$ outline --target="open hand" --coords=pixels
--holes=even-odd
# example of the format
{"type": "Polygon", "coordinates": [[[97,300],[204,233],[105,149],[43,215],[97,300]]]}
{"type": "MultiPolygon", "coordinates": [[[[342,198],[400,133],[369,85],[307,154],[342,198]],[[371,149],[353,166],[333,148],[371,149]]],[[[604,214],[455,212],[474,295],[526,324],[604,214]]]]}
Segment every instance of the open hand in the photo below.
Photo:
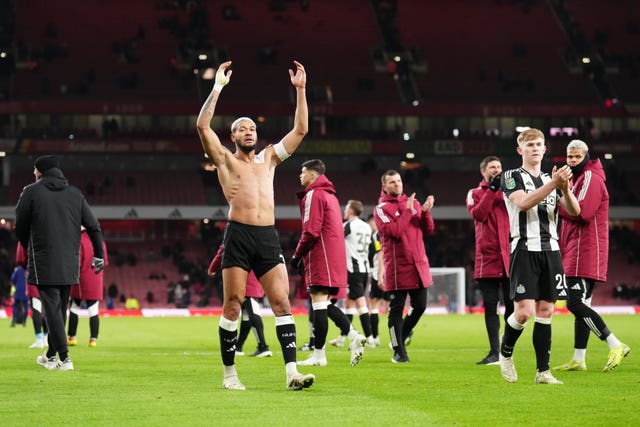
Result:
{"type": "Polygon", "coordinates": [[[216,73],[215,77],[214,90],[221,91],[224,86],[229,83],[232,72],[230,69],[226,74],[225,72],[232,62],[228,61],[221,64],[220,65],[216,73]]]}
{"type": "Polygon", "coordinates": [[[306,86],[306,73],[303,65],[297,61],[293,61],[296,67],[295,75],[293,70],[289,69],[289,73],[292,85],[297,88],[304,89],[306,86]]]}
{"type": "Polygon", "coordinates": [[[433,208],[435,201],[435,199],[433,195],[429,195],[426,200],[422,206],[423,211],[425,212],[429,211],[433,208]]]}

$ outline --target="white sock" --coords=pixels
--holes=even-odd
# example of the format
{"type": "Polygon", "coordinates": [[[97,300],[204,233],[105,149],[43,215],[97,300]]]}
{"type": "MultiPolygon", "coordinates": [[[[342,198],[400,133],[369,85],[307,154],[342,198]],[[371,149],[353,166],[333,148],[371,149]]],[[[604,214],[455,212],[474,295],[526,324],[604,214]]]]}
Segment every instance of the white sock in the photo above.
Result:
{"type": "Polygon", "coordinates": [[[237,372],[234,364],[230,366],[223,366],[224,368],[224,378],[228,378],[230,377],[237,376],[237,372]]]}
{"type": "Polygon", "coordinates": [[[586,354],[586,348],[584,349],[576,349],[578,348],[574,349],[574,353],[573,360],[577,362],[581,362],[585,360],[586,354]]]}
{"type": "Polygon", "coordinates": [[[325,349],[314,349],[313,357],[317,359],[321,359],[326,358],[326,356],[325,349]]]}
{"type": "Polygon", "coordinates": [[[608,337],[607,335],[606,341],[610,350],[614,349],[621,345],[622,343],[617,339],[613,333],[610,333],[608,337]]]}
{"type": "Polygon", "coordinates": [[[516,320],[515,315],[513,312],[509,317],[508,316],[507,322],[512,328],[516,330],[520,330],[524,329],[526,322],[525,324],[521,324],[516,320]]]}
{"type": "Polygon", "coordinates": [[[357,337],[359,334],[356,330],[352,328],[349,332],[348,335],[348,337],[350,341],[354,341],[357,337]]]}
{"type": "Polygon", "coordinates": [[[287,364],[286,362],[285,368],[287,377],[294,376],[292,375],[297,375],[298,373],[296,362],[288,362],[287,364]]]}

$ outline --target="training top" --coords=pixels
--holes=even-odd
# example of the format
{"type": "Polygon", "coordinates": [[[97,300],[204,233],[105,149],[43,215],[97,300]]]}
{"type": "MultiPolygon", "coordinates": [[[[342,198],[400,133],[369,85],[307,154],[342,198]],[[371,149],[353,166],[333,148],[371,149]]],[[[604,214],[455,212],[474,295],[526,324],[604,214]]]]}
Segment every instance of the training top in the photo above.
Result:
{"type": "Polygon", "coordinates": [[[336,288],[347,288],[347,271],[345,263],[346,256],[345,251],[344,234],[342,213],[333,183],[325,175],[321,175],[303,190],[296,193],[299,199],[302,224],[302,233],[294,254],[298,258],[302,257],[304,265],[304,281],[307,286],[320,286],[336,288]]]}
{"type": "Polygon", "coordinates": [[[526,193],[531,193],[552,179],[547,173],[541,172],[537,178],[522,168],[507,170],[503,175],[501,181],[501,186],[510,221],[511,253],[518,249],[537,252],[544,251],[559,251],[558,234],[558,201],[562,193],[558,190],[552,192],[536,206],[526,211],[520,210],[514,203],[509,200],[509,196],[516,191],[522,190],[526,193]]]}
{"type": "Polygon", "coordinates": [[[474,221],[475,233],[475,248],[474,279],[489,278],[499,278],[508,277],[510,258],[509,225],[509,219],[502,192],[490,190],[488,181],[482,180],[477,187],[468,191],[466,205],[474,221]]]}
{"type": "Polygon", "coordinates": [[[429,263],[423,237],[433,234],[435,227],[430,211],[423,212],[421,204],[415,199],[413,209],[407,209],[406,205],[408,197],[404,194],[397,196],[392,196],[382,191],[374,212],[374,216],[382,246],[384,270],[384,284],[386,292],[426,288],[433,284],[429,263]]]}
{"type": "Polygon", "coordinates": [[[607,278],[609,246],[609,225],[608,221],[610,200],[605,181],[607,180],[600,159],[588,161],[582,173],[572,176],[572,191],[578,200],[581,210],[579,216],[572,216],[560,206],[559,214],[563,221],[560,234],[560,242],[563,264],[566,276],[588,278],[597,281],[606,282],[607,278]]]}

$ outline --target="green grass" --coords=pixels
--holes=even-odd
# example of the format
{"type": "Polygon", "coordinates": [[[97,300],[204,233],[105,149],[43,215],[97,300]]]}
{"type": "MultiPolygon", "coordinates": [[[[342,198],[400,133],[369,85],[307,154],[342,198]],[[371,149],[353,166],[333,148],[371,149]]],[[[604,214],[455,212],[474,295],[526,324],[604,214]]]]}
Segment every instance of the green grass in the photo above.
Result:
{"type": "MultiPolygon", "coordinates": [[[[534,385],[535,363],[529,324],[517,345],[514,357],[520,378],[514,385],[501,379],[498,366],[476,366],[475,362],[485,356],[488,346],[482,318],[478,315],[423,316],[408,350],[411,362],[403,365],[392,364],[386,327],[382,335],[383,347],[367,350],[361,365],[350,367],[348,350],[327,348],[329,366],[301,368],[301,372],[315,372],[317,379],[312,388],[298,392],[285,392],[284,367],[271,316],[264,318],[267,336],[275,357],[262,359],[239,356],[236,360],[239,375],[248,390],[242,393],[222,390],[222,369],[218,349],[217,318],[102,318],[99,347],[87,349],[89,319],[80,319],[79,346],[71,349],[75,372],[47,371],[34,362],[40,350],[27,349],[33,340],[31,323],[26,327],[9,328],[9,320],[0,320],[0,382],[3,393],[0,403],[0,423],[4,426],[43,425],[155,426],[164,425],[286,426],[318,425],[335,426],[348,424],[385,426],[426,425],[640,425],[640,389],[640,316],[606,316],[605,320],[618,337],[631,346],[632,352],[615,372],[601,372],[608,353],[608,347],[592,335],[587,355],[588,371],[561,373],[555,375],[566,383],[562,386],[534,385]]],[[[572,355],[573,316],[563,315],[554,317],[552,366],[568,361],[572,355]]],[[[308,335],[306,317],[298,316],[298,343],[304,342],[308,335]]],[[[244,350],[253,350],[255,342],[251,334],[244,350]]],[[[337,335],[337,330],[331,325],[329,339],[337,335]]]]}

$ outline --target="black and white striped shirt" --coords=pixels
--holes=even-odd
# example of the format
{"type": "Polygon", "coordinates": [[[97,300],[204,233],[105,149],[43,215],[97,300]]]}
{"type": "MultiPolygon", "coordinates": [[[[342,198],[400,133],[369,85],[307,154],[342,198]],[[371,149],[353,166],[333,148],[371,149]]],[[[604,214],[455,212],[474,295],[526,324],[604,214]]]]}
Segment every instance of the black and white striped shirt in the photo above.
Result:
{"type": "Polygon", "coordinates": [[[368,223],[359,218],[356,218],[344,223],[347,268],[349,273],[367,273],[369,261],[368,259],[372,230],[368,223]]]}
{"type": "Polygon", "coordinates": [[[536,206],[526,211],[521,211],[514,203],[509,200],[509,195],[519,190],[529,193],[541,187],[551,179],[550,175],[542,172],[539,177],[534,177],[522,168],[507,170],[503,175],[502,182],[502,189],[510,221],[511,252],[518,248],[530,251],[559,251],[558,234],[558,202],[561,195],[560,190],[555,190],[544,199],[536,206]]]}

